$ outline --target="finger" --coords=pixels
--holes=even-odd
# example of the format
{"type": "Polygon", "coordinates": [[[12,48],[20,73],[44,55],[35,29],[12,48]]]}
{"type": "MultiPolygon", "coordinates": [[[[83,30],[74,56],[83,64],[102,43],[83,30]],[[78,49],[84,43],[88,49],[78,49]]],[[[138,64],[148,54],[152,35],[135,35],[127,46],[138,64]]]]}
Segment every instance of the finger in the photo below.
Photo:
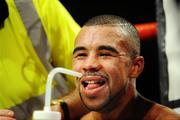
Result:
{"type": "Polygon", "coordinates": [[[61,111],[60,108],[60,106],[58,105],[52,105],[51,108],[52,111],[61,111]]]}
{"type": "Polygon", "coordinates": [[[10,110],[6,110],[2,109],[1,111],[0,109],[0,116],[10,116],[10,117],[14,116],[14,112],[10,110]]]}
{"type": "Polygon", "coordinates": [[[0,116],[0,120],[17,120],[14,118],[8,117],[0,116]]]}

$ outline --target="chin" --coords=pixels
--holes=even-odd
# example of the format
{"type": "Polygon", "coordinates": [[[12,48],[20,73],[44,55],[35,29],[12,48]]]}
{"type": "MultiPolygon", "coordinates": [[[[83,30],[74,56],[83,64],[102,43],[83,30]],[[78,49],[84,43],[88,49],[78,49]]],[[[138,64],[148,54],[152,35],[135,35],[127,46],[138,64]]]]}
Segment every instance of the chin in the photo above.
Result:
{"type": "Polygon", "coordinates": [[[97,104],[96,105],[97,101],[95,102],[92,101],[90,102],[87,101],[82,99],[82,101],[86,108],[91,111],[100,111],[104,110],[107,104],[107,101],[103,101],[102,103],[102,101],[97,104]]]}

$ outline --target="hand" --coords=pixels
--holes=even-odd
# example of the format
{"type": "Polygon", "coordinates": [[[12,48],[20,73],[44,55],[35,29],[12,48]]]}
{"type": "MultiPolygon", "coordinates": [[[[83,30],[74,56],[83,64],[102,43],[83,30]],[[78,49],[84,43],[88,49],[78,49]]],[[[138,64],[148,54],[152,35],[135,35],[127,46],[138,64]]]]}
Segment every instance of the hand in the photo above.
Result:
{"type": "Polygon", "coordinates": [[[51,104],[51,109],[52,111],[56,111],[61,113],[61,119],[64,120],[64,113],[61,107],[59,102],[55,104],[54,103],[52,104],[51,102],[52,106],[51,104]]]}
{"type": "Polygon", "coordinates": [[[14,116],[14,112],[10,110],[4,109],[0,109],[0,120],[15,120],[14,116]]]}

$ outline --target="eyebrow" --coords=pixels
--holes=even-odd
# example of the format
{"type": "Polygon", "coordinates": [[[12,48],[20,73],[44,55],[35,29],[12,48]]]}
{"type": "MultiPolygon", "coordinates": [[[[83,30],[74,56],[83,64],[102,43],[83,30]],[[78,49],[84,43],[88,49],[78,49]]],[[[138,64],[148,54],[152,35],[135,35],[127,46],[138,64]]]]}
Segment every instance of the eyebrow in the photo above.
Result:
{"type": "MultiPolygon", "coordinates": [[[[111,51],[115,53],[119,53],[114,47],[107,45],[102,45],[100,46],[99,46],[97,50],[106,50],[111,51]]],[[[78,51],[85,50],[87,49],[84,47],[83,47],[79,46],[81,47],[77,47],[73,50],[73,54],[74,54],[78,51]]]]}
{"type": "Polygon", "coordinates": [[[103,46],[99,46],[98,49],[99,50],[106,50],[111,51],[115,53],[119,53],[114,47],[107,45],[101,45],[103,46]]]}
{"type": "Polygon", "coordinates": [[[87,49],[84,47],[77,47],[73,50],[73,54],[74,54],[78,51],[85,50],[87,49]]]}

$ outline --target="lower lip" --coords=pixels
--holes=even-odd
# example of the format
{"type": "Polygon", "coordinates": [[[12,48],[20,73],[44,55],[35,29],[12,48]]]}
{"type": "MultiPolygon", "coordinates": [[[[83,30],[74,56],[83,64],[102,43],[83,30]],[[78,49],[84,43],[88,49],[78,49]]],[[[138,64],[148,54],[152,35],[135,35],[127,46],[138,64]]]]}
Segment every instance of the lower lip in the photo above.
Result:
{"type": "Polygon", "coordinates": [[[84,88],[82,84],[82,91],[81,92],[86,96],[90,97],[97,96],[99,93],[100,95],[100,92],[104,89],[106,84],[105,84],[101,86],[93,89],[84,88]]]}

